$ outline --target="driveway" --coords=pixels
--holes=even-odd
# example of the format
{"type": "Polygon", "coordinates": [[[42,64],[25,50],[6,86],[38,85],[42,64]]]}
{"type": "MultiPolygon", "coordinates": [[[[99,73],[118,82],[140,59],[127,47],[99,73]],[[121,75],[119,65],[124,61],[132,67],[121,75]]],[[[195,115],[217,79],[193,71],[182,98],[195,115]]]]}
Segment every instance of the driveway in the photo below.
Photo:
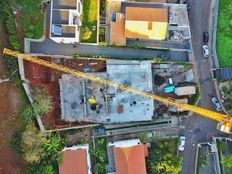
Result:
{"type": "MultiPolygon", "coordinates": [[[[201,48],[203,44],[202,40],[202,36],[203,32],[208,31],[209,21],[209,16],[211,0],[189,0],[190,5],[191,9],[189,14],[192,37],[193,48],[197,73],[199,77],[201,94],[202,96],[200,101],[199,106],[204,108],[214,110],[210,100],[211,95],[216,95],[210,71],[211,71],[210,59],[212,59],[211,55],[207,58],[203,58],[202,52],[202,48],[201,48]]],[[[215,134],[224,136],[224,134],[216,130],[216,122],[210,119],[200,116],[194,113],[191,117],[184,119],[183,124],[186,129],[182,132],[186,137],[186,145],[184,154],[184,158],[183,169],[182,174],[193,174],[194,172],[195,161],[196,143],[201,142],[207,141],[209,136],[215,134]]]]}
{"type": "MultiPolygon", "coordinates": [[[[72,56],[74,52],[75,53],[87,54],[96,55],[104,55],[110,57],[121,57],[140,58],[147,57],[152,58],[157,57],[158,53],[162,53],[163,52],[158,50],[144,49],[138,49],[122,47],[108,47],[110,46],[105,47],[96,45],[76,44],[69,44],[57,43],[53,41],[50,39],[46,39],[45,41],[41,42],[31,42],[30,45],[30,52],[33,53],[44,54],[55,55],[59,55],[72,56]],[[75,45],[76,47],[73,46],[75,45]]],[[[169,51],[171,61],[188,61],[188,56],[185,51],[169,51]]]]}

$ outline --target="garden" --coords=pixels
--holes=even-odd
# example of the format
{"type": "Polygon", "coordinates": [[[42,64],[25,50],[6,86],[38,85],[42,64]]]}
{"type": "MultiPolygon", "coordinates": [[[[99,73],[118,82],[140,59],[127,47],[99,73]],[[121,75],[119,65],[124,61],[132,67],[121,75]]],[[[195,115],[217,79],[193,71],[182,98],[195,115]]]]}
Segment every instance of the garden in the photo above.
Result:
{"type": "Polygon", "coordinates": [[[97,41],[97,32],[98,28],[97,24],[98,16],[98,0],[83,0],[82,4],[83,6],[82,26],[81,29],[81,42],[88,43],[96,43],[97,41]]]}
{"type": "Polygon", "coordinates": [[[227,112],[231,114],[232,112],[232,82],[230,81],[226,82],[224,82],[220,83],[220,87],[222,95],[223,103],[224,106],[227,111],[227,112]]]}
{"type": "Polygon", "coordinates": [[[217,143],[218,153],[220,165],[221,174],[231,174],[232,172],[232,157],[231,150],[229,153],[230,148],[229,147],[231,146],[231,142],[227,142],[226,140],[222,139],[223,140],[217,139],[216,141],[217,143]]]}
{"type": "Polygon", "coordinates": [[[147,167],[148,173],[153,174],[168,174],[172,173],[175,174],[179,174],[181,170],[181,168],[182,158],[177,156],[177,150],[178,140],[174,139],[175,140],[169,140],[153,142],[152,141],[151,146],[149,154],[147,161],[147,167]]]}
{"type": "Polygon", "coordinates": [[[232,28],[232,5],[231,1],[225,0],[220,0],[219,3],[218,25],[217,38],[217,51],[219,62],[220,67],[224,68],[225,67],[232,67],[232,36],[231,32],[232,28]]]}
{"type": "Polygon", "coordinates": [[[44,15],[41,11],[41,0],[33,0],[35,1],[27,0],[12,0],[13,10],[17,12],[16,14],[18,22],[18,24],[20,24],[24,32],[24,37],[29,38],[37,39],[41,38],[43,34],[44,20],[44,15]]]}

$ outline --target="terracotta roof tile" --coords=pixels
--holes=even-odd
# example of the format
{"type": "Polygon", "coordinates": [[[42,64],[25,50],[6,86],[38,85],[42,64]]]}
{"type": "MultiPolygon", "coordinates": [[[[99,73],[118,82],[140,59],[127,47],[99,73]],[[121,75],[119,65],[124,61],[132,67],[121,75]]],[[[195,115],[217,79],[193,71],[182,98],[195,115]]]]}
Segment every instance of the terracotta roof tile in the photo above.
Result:
{"type": "Polygon", "coordinates": [[[78,149],[76,150],[64,151],[63,153],[64,157],[62,158],[64,158],[60,166],[59,167],[59,174],[87,174],[88,172],[87,155],[86,149],[78,149]]]}
{"type": "Polygon", "coordinates": [[[126,40],[125,39],[125,23],[124,18],[122,13],[117,13],[116,16],[116,20],[115,22],[111,22],[110,40],[110,44],[116,44],[125,45],[126,40]]]}
{"type": "Polygon", "coordinates": [[[116,174],[146,174],[146,169],[145,156],[146,154],[145,149],[148,147],[144,145],[139,144],[141,145],[138,145],[130,147],[114,147],[113,151],[114,151],[115,164],[116,170],[116,174]]]}
{"type": "Polygon", "coordinates": [[[168,22],[168,9],[166,8],[151,8],[133,7],[126,7],[126,20],[137,21],[143,21],[160,22],[168,22]]]}

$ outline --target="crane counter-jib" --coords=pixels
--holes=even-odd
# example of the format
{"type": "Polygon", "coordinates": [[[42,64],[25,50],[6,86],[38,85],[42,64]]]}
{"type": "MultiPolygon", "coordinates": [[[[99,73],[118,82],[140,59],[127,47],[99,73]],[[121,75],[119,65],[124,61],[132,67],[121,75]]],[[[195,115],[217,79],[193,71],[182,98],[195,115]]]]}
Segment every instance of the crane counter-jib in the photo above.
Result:
{"type": "Polygon", "coordinates": [[[108,86],[112,86],[128,92],[146,97],[155,100],[165,103],[165,104],[174,106],[183,109],[190,111],[209,118],[217,121],[223,123],[229,123],[232,127],[232,122],[229,115],[224,114],[209,110],[199,107],[187,104],[185,104],[166,98],[142,91],[135,89],[131,87],[127,86],[111,81],[97,77],[89,73],[84,73],[55,63],[46,61],[30,55],[21,53],[8,49],[5,48],[3,51],[4,54],[10,55],[16,57],[21,58],[28,61],[41,65],[57,70],[74,75],[75,76],[94,81],[108,86]]]}

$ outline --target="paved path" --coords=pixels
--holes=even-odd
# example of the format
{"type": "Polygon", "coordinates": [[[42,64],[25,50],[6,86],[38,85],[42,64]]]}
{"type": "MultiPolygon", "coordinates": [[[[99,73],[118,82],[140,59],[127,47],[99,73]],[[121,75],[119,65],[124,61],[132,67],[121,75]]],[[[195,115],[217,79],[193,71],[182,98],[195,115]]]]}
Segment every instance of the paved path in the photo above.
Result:
{"type": "MultiPolygon", "coordinates": [[[[37,53],[55,55],[63,55],[70,56],[74,53],[88,54],[95,55],[103,55],[111,57],[120,57],[141,58],[146,57],[153,58],[158,56],[156,55],[163,51],[152,50],[150,49],[137,49],[121,47],[104,47],[96,45],[75,44],[77,46],[75,47],[74,48],[74,44],[69,44],[56,43],[50,39],[46,39],[45,41],[41,42],[31,42],[30,47],[30,52],[33,53],[37,53]]],[[[188,61],[188,56],[185,51],[171,51],[167,53],[169,53],[171,57],[171,61],[188,61]]]]}
{"type": "Polygon", "coordinates": [[[137,41],[136,39],[127,39],[127,44],[129,45],[138,44],[148,47],[162,48],[178,50],[177,49],[184,51],[187,51],[189,48],[189,44],[185,42],[186,43],[171,41],[166,41],[150,40],[141,40],[137,41]]]}

